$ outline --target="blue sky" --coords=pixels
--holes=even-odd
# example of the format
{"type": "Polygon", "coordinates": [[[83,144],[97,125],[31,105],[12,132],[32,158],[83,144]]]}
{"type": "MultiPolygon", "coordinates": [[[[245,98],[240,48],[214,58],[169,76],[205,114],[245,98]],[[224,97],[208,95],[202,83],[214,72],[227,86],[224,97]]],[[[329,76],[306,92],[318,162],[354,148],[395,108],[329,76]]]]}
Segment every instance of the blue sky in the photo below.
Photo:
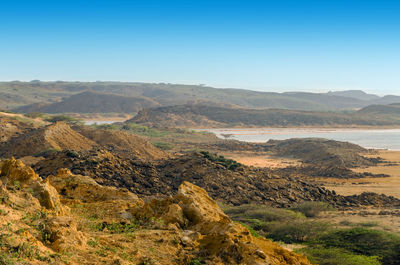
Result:
{"type": "Polygon", "coordinates": [[[291,0],[261,1],[250,0],[244,1],[201,0],[161,1],[150,0],[136,1],[17,1],[0,0],[0,80],[73,80],[88,81],[105,80],[205,84],[218,87],[232,87],[271,91],[299,90],[324,92],[330,90],[358,89],[381,94],[400,94],[400,1],[332,1],[328,0],[312,1],[291,0]]]}

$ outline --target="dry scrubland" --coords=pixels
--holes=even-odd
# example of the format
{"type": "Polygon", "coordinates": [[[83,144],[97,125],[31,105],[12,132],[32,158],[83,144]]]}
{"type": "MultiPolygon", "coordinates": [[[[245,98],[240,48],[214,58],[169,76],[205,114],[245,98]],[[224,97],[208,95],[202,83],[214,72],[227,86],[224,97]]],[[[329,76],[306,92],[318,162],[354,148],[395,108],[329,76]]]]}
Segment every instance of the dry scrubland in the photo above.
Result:
{"type": "Polygon", "coordinates": [[[333,179],[325,179],[324,181],[326,188],[335,189],[339,193],[345,195],[354,194],[358,194],[364,191],[376,192],[377,193],[382,193],[400,198],[400,151],[378,151],[377,155],[370,155],[370,157],[380,157],[389,162],[387,164],[383,164],[376,166],[361,168],[354,168],[354,172],[370,172],[374,174],[385,174],[390,177],[385,178],[371,178],[340,181],[333,179]]]}
{"type": "Polygon", "coordinates": [[[355,145],[321,139],[296,139],[255,144],[219,139],[210,134],[194,132],[186,129],[158,129],[128,122],[111,125],[83,126],[75,119],[64,116],[28,116],[5,114],[0,116],[0,128],[1,132],[0,153],[4,158],[1,167],[2,196],[0,221],[4,228],[1,237],[1,263],[14,264],[20,261],[36,264],[273,264],[367,265],[399,264],[400,198],[372,193],[361,193],[356,188],[377,187],[395,192],[399,157],[397,152],[372,152],[355,145]],[[11,155],[26,162],[32,167],[23,165],[19,160],[10,160],[11,155]]]}

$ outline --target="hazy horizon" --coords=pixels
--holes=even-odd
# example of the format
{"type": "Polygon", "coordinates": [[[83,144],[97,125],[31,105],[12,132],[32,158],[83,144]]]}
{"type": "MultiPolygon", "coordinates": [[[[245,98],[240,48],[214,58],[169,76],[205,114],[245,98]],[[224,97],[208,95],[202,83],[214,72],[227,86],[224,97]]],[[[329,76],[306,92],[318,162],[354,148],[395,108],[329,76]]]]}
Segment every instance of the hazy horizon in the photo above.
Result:
{"type": "Polygon", "coordinates": [[[348,89],[344,88],[340,89],[309,89],[287,88],[276,88],[244,87],[230,87],[226,86],[224,87],[220,87],[202,83],[177,83],[158,81],[149,82],[141,81],[137,81],[129,80],[131,81],[111,80],[47,80],[33,79],[31,80],[0,80],[0,82],[30,82],[36,80],[43,82],[118,82],[125,83],[123,82],[130,83],[147,83],[160,84],[165,83],[165,84],[188,85],[198,85],[212,87],[218,89],[241,89],[262,92],[275,92],[279,93],[296,92],[317,93],[340,92],[344,91],[357,90],[362,91],[368,94],[374,94],[379,96],[392,95],[400,96],[400,91],[393,91],[393,93],[387,92],[389,93],[384,93],[381,91],[377,91],[365,89],[359,88],[361,89],[348,89]]]}

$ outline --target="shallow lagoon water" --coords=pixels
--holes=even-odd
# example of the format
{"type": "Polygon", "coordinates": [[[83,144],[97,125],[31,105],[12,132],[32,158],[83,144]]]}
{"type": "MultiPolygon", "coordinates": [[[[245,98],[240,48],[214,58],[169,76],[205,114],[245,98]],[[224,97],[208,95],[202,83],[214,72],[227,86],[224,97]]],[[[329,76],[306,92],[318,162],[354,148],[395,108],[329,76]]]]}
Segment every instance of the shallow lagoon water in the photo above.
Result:
{"type": "Polygon", "coordinates": [[[108,120],[84,120],[84,124],[87,125],[91,125],[98,124],[96,125],[111,124],[116,122],[120,122],[121,121],[108,120]]]}
{"type": "Polygon", "coordinates": [[[221,138],[225,138],[224,136],[230,135],[228,139],[232,139],[249,142],[265,142],[271,139],[280,140],[295,138],[305,138],[314,137],[323,138],[354,143],[366,148],[396,150],[400,150],[400,129],[349,129],[305,128],[260,128],[238,129],[228,129],[201,129],[198,131],[205,131],[214,133],[221,138]]]}

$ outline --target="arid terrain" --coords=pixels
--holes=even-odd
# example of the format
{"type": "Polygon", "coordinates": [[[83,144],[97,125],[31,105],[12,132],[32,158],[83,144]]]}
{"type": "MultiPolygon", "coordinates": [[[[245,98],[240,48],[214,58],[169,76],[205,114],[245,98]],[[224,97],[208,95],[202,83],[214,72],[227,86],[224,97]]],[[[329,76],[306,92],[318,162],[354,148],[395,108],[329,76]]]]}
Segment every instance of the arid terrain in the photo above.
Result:
{"type": "MultiPolygon", "coordinates": [[[[212,264],[297,264],[344,265],[361,264],[372,265],[399,264],[400,230],[400,152],[367,149],[355,144],[319,138],[297,138],[254,143],[219,138],[210,133],[190,130],[190,125],[223,126],[232,122],[220,123],[197,117],[172,116],[167,112],[159,116],[146,116],[146,122],[141,122],[142,113],[135,115],[116,113],[76,113],[72,115],[37,113],[18,114],[10,112],[0,112],[0,172],[1,188],[0,223],[4,227],[0,237],[0,264],[76,264],[181,264],[185,265],[212,264]],[[119,121],[115,123],[84,125],[81,118],[91,121],[119,121]],[[380,242],[378,248],[369,248],[363,243],[380,242]]],[[[219,110],[233,108],[226,105],[211,107],[219,110]]],[[[299,112],[294,110],[292,118],[296,121],[299,112]]],[[[144,108],[127,104],[127,108],[144,108]]],[[[45,108],[60,107],[55,103],[45,108]]],[[[239,108],[239,113],[252,114],[239,108]]],[[[99,95],[98,99],[105,100],[104,95],[99,95]]],[[[194,109],[201,106],[194,102],[194,109]]],[[[158,114],[160,108],[151,111],[158,114]]]]}
{"type": "Polygon", "coordinates": [[[384,174],[390,176],[385,178],[374,178],[347,180],[343,182],[332,179],[325,179],[323,180],[327,188],[334,189],[340,194],[346,195],[353,194],[357,194],[366,191],[386,194],[389,195],[400,198],[400,194],[399,190],[400,184],[400,151],[378,151],[377,154],[371,155],[369,157],[380,157],[389,163],[362,168],[354,168],[353,171],[361,173],[365,172],[369,172],[373,174],[384,174]]]}
{"type": "MultiPolygon", "coordinates": [[[[373,158],[379,158],[388,163],[375,166],[371,166],[352,168],[353,172],[362,173],[383,174],[388,176],[383,178],[365,177],[367,178],[350,178],[346,179],[340,178],[314,178],[315,182],[323,186],[329,190],[333,190],[338,194],[345,196],[350,196],[356,194],[361,194],[364,192],[370,192],[389,195],[400,199],[400,151],[389,151],[383,150],[367,156],[373,158]]],[[[387,211],[380,209],[372,208],[368,209],[331,212],[322,217],[316,218],[319,220],[326,220],[334,223],[340,226],[344,224],[349,225],[360,224],[364,224],[388,231],[396,232],[400,232],[400,211],[396,207],[387,211]]],[[[225,156],[235,160],[245,165],[257,167],[283,168],[301,165],[301,162],[292,158],[278,157],[265,154],[264,155],[250,152],[224,152],[225,156]]]]}

